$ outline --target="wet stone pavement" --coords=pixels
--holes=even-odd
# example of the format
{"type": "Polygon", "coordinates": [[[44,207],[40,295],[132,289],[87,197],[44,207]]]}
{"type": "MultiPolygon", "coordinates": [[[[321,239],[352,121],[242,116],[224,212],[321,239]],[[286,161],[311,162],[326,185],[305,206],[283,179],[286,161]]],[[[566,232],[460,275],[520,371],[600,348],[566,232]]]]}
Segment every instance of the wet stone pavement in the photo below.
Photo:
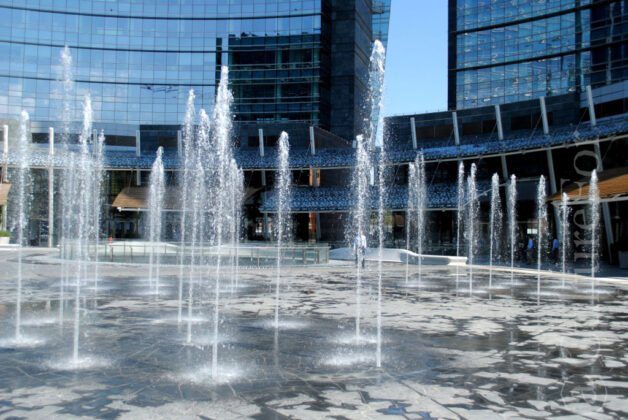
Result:
{"type": "MultiPolygon", "coordinates": [[[[495,273],[489,290],[487,272],[475,270],[471,290],[466,269],[424,267],[421,283],[413,266],[406,284],[405,265],[385,265],[382,311],[383,324],[382,369],[375,369],[377,284],[376,265],[368,267],[363,279],[360,340],[355,339],[355,273],[351,266],[283,268],[279,331],[274,330],[274,269],[241,268],[237,288],[228,269],[221,278],[218,377],[211,379],[214,281],[211,270],[195,279],[192,318],[188,318],[186,299],[182,323],[178,323],[178,267],[162,267],[159,296],[150,293],[146,266],[101,264],[97,288],[92,276],[81,280],[80,342],[81,369],[68,369],[74,333],[74,284],[66,284],[60,299],[62,266],[41,251],[25,256],[22,316],[23,346],[13,346],[17,264],[16,252],[0,251],[0,417],[42,418],[98,417],[103,418],[416,418],[580,418],[603,419],[628,417],[628,307],[624,288],[599,282],[593,296],[590,282],[563,281],[551,276],[543,276],[539,301],[536,292],[536,276],[516,274],[513,283],[509,272],[495,273]],[[188,343],[188,320],[192,338],[188,343]]],[[[186,274],[183,296],[188,297],[188,278],[186,274]]]]}

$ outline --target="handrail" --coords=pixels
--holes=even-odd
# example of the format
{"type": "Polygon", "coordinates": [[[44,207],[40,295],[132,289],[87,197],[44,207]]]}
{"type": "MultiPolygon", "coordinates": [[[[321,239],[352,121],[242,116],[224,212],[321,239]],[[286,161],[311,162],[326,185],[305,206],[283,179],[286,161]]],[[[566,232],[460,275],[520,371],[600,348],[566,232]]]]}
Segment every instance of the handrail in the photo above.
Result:
{"type": "MultiPolygon", "coordinates": [[[[152,253],[161,256],[163,262],[170,260],[177,264],[188,255],[196,255],[199,261],[203,264],[218,256],[230,258],[236,258],[240,261],[247,261],[258,266],[269,264],[279,258],[285,263],[291,265],[328,263],[330,246],[326,244],[311,244],[307,243],[299,244],[289,244],[278,247],[273,243],[244,243],[238,246],[230,245],[213,246],[207,245],[203,246],[164,242],[128,241],[124,240],[104,243],[102,248],[87,244],[88,255],[92,256],[96,253],[112,262],[116,261],[133,262],[146,262],[152,253]]],[[[60,245],[60,258],[74,259],[78,254],[76,241],[68,241],[60,245]]]]}

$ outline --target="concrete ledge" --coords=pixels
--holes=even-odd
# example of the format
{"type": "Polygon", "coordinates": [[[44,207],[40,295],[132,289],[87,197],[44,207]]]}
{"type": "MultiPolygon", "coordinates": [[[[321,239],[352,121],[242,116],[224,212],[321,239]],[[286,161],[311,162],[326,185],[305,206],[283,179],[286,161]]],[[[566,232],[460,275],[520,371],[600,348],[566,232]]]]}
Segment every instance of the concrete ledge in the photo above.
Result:
{"type": "MultiPolygon", "coordinates": [[[[431,255],[420,255],[404,249],[385,248],[383,252],[383,257],[382,261],[396,263],[407,263],[415,265],[418,264],[420,256],[422,264],[427,265],[466,265],[467,257],[431,255]]],[[[330,251],[330,260],[354,260],[354,256],[352,248],[337,248],[330,251]]],[[[379,253],[377,248],[367,248],[365,255],[366,261],[378,261],[379,257],[379,253]]]]}

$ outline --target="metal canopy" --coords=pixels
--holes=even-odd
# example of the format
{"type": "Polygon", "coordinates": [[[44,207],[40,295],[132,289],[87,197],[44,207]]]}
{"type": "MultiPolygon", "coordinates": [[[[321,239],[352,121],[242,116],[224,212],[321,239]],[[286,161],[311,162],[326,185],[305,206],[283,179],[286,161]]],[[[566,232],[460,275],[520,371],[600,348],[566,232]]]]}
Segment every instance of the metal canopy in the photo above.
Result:
{"type": "MultiPolygon", "coordinates": [[[[624,167],[615,169],[602,171],[598,173],[598,187],[601,202],[615,202],[628,200],[628,167],[624,167]]],[[[562,190],[567,194],[569,198],[570,204],[580,204],[588,200],[589,188],[589,179],[585,179],[577,183],[572,183],[562,190]]],[[[557,202],[561,200],[562,193],[557,193],[550,197],[549,201],[557,202]]]]}

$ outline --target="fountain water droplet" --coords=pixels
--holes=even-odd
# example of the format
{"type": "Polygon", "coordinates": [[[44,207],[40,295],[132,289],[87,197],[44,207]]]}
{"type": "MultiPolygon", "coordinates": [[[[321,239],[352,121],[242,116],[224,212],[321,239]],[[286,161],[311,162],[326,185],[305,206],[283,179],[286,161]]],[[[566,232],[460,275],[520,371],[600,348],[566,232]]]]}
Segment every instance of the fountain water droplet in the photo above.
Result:
{"type": "Polygon", "coordinates": [[[151,168],[149,192],[148,207],[148,223],[149,257],[149,284],[155,294],[159,294],[160,271],[161,255],[160,246],[162,238],[162,230],[163,210],[165,191],[165,181],[164,168],[162,159],[163,153],[163,148],[159,147],[156,154],[156,158],[151,168]]]}
{"type": "Polygon", "coordinates": [[[278,170],[275,186],[275,190],[277,203],[276,214],[276,222],[274,226],[277,252],[276,273],[275,319],[274,322],[275,329],[279,329],[280,284],[281,280],[282,256],[284,241],[289,241],[291,229],[290,217],[291,183],[291,173],[289,167],[289,155],[290,151],[289,138],[287,132],[282,132],[279,139],[278,170]]]}
{"type": "Polygon", "coordinates": [[[500,248],[502,224],[502,215],[499,180],[499,176],[496,172],[492,177],[491,182],[491,198],[489,222],[490,235],[489,256],[489,289],[492,289],[493,269],[493,265],[497,250],[500,248]]]}
{"type": "Polygon", "coordinates": [[[469,275],[469,294],[473,294],[473,270],[474,258],[477,251],[478,231],[478,225],[479,203],[477,191],[476,178],[477,169],[474,162],[471,166],[470,174],[467,178],[467,192],[466,196],[467,200],[466,204],[467,208],[466,235],[468,253],[469,275]]]}
{"type": "Polygon", "coordinates": [[[591,289],[593,300],[595,296],[595,280],[598,267],[598,256],[600,220],[600,200],[598,182],[597,170],[594,169],[591,173],[589,188],[588,200],[591,224],[590,222],[591,260],[591,289]]]}
{"type": "Polygon", "coordinates": [[[547,231],[547,225],[546,184],[545,176],[541,175],[539,179],[537,190],[537,304],[540,300],[541,286],[541,271],[547,231]]]}
{"type": "Polygon", "coordinates": [[[508,219],[509,241],[510,248],[511,286],[514,286],[514,268],[515,250],[517,238],[517,224],[516,220],[517,216],[517,177],[513,174],[510,178],[510,182],[508,188],[507,211],[508,219]]]}

